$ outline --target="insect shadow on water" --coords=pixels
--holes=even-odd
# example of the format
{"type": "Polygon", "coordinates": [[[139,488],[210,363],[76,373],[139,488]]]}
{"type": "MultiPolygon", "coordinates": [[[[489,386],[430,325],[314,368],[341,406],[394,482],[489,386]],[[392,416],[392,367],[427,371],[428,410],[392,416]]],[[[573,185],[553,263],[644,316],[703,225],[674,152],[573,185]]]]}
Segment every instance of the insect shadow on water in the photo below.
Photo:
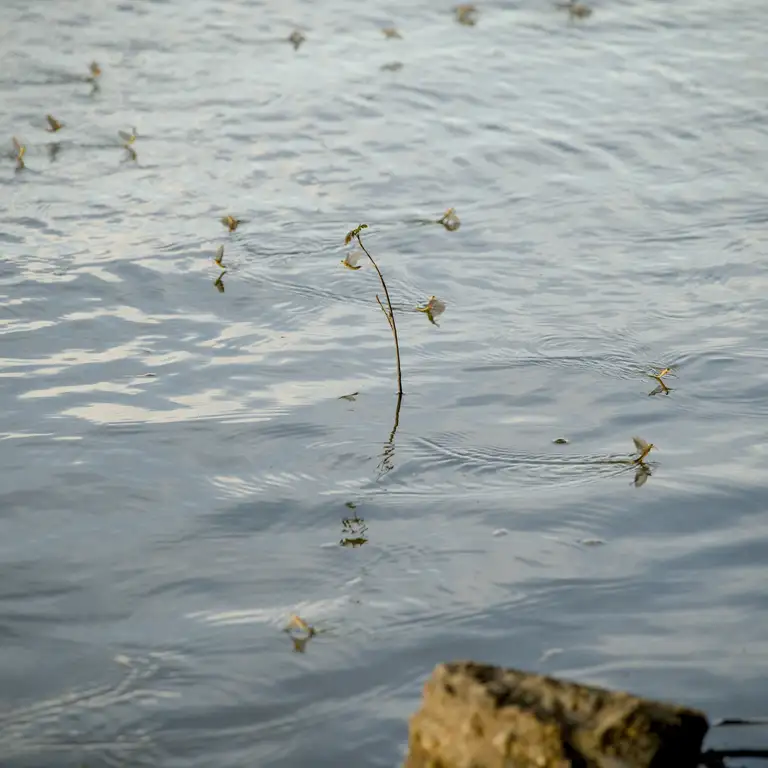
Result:
{"type": "Polygon", "coordinates": [[[47,149],[50,162],[55,162],[58,156],[58,154],[61,148],[61,142],[48,142],[47,149]]]}

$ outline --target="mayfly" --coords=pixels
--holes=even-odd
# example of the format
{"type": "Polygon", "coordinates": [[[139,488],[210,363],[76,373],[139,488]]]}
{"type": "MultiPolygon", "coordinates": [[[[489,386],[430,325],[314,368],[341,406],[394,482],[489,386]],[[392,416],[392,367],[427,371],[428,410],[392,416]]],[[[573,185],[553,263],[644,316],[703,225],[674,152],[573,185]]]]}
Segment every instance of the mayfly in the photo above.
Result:
{"type": "Polygon", "coordinates": [[[87,79],[91,81],[95,81],[103,73],[99,65],[96,61],[92,61],[89,66],[89,70],[91,74],[87,79]]]}
{"type": "Polygon", "coordinates": [[[213,283],[219,293],[225,293],[225,288],[222,277],[226,274],[226,270],[224,270],[213,283]]]}
{"type": "Polygon", "coordinates": [[[125,143],[126,147],[134,143],[137,137],[136,127],[133,127],[130,133],[122,130],[118,130],[118,134],[125,143]]]}
{"type": "Polygon", "coordinates": [[[223,225],[227,226],[230,232],[234,232],[242,221],[237,219],[230,215],[228,215],[221,218],[220,221],[223,225]]]}
{"type": "Polygon", "coordinates": [[[362,266],[358,264],[364,255],[361,251],[355,251],[349,254],[340,262],[347,268],[353,270],[359,270],[362,266]]]}
{"type": "Polygon", "coordinates": [[[303,632],[311,636],[316,635],[316,630],[303,619],[296,614],[292,614],[286,627],[286,631],[289,632],[296,630],[303,632]]]}
{"type": "Polygon", "coordinates": [[[295,29],[288,38],[288,40],[293,46],[296,51],[306,39],[305,35],[299,31],[295,29]]]}
{"type": "Polygon", "coordinates": [[[663,380],[663,377],[671,373],[672,369],[667,367],[662,369],[657,373],[648,374],[650,378],[654,379],[658,385],[653,391],[649,393],[649,396],[656,395],[660,393],[669,394],[670,389],[663,380]]]}
{"type": "Polygon", "coordinates": [[[308,642],[317,634],[316,630],[300,617],[294,614],[290,618],[289,624],[284,628],[291,638],[294,652],[300,653],[304,653],[308,642]]]}
{"type": "Polygon", "coordinates": [[[64,127],[64,124],[59,121],[52,115],[48,114],[46,118],[48,122],[49,126],[46,130],[53,133],[58,131],[64,127]]]}
{"type": "Polygon", "coordinates": [[[401,35],[397,29],[393,27],[386,27],[381,30],[384,35],[387,39],[402,39],[401,35]]]}
{"type": "Polygon", "coordinates": [[[458,230],[461,224],[454,208],[449,208],[440,219],[436,220],[436,222],[442,225],[447,231],[453,231],[458,230]]]}
{"type": "Polygon", "coordinates": [[[435,321],[435,317],[439,317],[446,309],[446,303],[434,296],[434,294],[424,306],[417,306],[416,310],[425,314],[433,325],[438,325],[435,321]]]}
{"type": "Polygon", "coordinates": [[[633,459],[633,463],[638,464],[643,464],[644,460],[655,446],[651,442],[650,444],[641,438],[636,436],[632,438],[636,449],[639,453],[639,455],[633,459]]]}
{"type": "Polygon", "coordinates": [[[476,24],[477,16],[477,10],[475,6],[470,4],[462,4],[455,7],[454,10],[455,16],[458,23],[469,26],[472,26],[476,24]]]}
{"type": "Polygon", "coordinates": [[[224,250],[224,246],[220,245],[216,252],[214,258],[214,262],[222,269],[227,269],[223,263],[224,250]]]}
{"type": "Polygon", "coordinates": [[[26,152],[26,146],[20,143],[16,137],[12,137],[12,140],[14,148],[14,154],[13,156],[16,161],[17,165],[17,169],[21,169],[25,167],[24,163],[23,158],[26,152]]]}
{"type": "Polygon", "coordinates": [[[588,18],[592,13],[592,9],[587,5],[570,0],[570,2],[558,3],[555,6],[561,9],[568,10],[570,18],[588,18]]]}

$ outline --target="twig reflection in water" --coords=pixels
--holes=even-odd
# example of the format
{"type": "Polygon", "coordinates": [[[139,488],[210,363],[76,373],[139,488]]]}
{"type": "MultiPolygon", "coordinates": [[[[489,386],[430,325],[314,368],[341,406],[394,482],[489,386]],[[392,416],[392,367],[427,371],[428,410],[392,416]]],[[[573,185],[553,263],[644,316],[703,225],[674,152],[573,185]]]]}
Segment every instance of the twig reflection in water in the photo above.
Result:
{"type": "Polygon", "coordinates": [[[50,142],[47,146],[48,153],[50,162],[54,162],[57,158],[59,152],[61,148],[61,142],[50,142]]]}
{"type": "Polygon", "coordinates": [[[394,466],[395,440],[396,433],[399,426],[400,417],[400,413],[403,395],[399,393],[397,399],[393,426],[388,439],[383,448],[379,464],[377,465],[378,479],[392,470],[394,466]]]}

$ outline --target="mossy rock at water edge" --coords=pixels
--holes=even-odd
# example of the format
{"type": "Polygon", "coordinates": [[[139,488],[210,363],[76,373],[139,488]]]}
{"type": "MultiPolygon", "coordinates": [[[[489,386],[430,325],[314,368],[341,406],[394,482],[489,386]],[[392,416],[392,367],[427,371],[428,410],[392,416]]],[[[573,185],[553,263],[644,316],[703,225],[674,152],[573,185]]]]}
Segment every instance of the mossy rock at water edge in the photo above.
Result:
{"type": "Polygon", "coordinates": [[[709,727],[706,715],[690,708],[643,699],[624,692],[616,692],[520,671],[469,662],[439,664],[425,685],[422,706],[410,720],[409,751],[404,768],[624,768],[693,768],[699,761],[703,739],[709,727]]]}

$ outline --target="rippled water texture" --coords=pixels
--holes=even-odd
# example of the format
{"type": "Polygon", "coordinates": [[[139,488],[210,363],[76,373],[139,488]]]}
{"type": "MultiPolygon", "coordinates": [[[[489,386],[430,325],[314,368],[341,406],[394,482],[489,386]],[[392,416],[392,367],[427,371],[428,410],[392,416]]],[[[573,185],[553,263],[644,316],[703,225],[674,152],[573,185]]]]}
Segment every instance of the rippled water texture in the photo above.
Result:
{"type": "Polygon", "coordinates": [[[0,142],[10,153],[12,135],[27,145],[24,170],[0,157],[0,373],[4,406],[0,415],[0,763],[11,768],[127,766],[397,766],[423,681],[437,661],[468,657],[554,673],[699,705],[717,716],[768,714],[765,567],[768,556],[767,194],[768,35],[763,2],[596,2],[593,17],[577,23],[545,1],[481,3],[476,26],[456,24],[449,3],[261,2],[5,2],[0,9],[0,142]],[[379,288],[373,268],[343,269],[344,234],[359,222],[390,286],[401,338],[405,393],[397,418],[392,339],[374,297],[379,288]],[[626,463],[634,434],[656,444],[642,488],[626,463]],[[282,631],[295,612],[319,631],[305,643],[282,631]],[[436,326],[414,308],[433,294],[448,303],[436,326]],[[670,393],[651,396],[653,366],[671,366],[670,393]],[[431,222],[451,205],[462,221],[456,232],[431,222]],[[136,126],[135,163],[116,134],[136,126]],[[228,270],[218,286],[213,256],[223,243],[228,270]],[[103,67],[98,90],[83,80],[93,59],[103,67]],[[231,235],[218,219],[228,213],[244,221],[231,235]],[[56,135],[45,133],[47,112],[66,124],[56,135]],[[307,38],[296,51],[286,38],[296,28],[307,38]],[[403,39],[385,39],[386,26],[397,26],[403,39]]]}

